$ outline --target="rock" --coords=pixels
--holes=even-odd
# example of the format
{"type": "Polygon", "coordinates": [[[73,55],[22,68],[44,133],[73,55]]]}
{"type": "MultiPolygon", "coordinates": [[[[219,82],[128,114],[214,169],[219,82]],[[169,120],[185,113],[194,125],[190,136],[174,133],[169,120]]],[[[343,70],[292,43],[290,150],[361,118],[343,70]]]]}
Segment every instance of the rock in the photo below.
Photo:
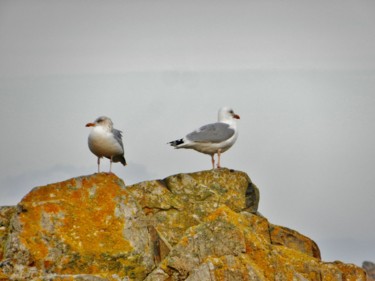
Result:
{"type": "Polygon", "coordinates": [[[319,248],[312,240],[296,231],[280,226],[273,225],[257,212],[260,192],[245,173],[226,169],[218,169],[188,174],[178,174],[162,180],[149,181],[127,186],[116,175],[103,173],[71,179],[63,182],[35,188],[15,207],[4,207],[0,209],[0,280],[49,280],[57,281],[144,280],[151,281],[168,280],[209,281],[218,280],[281,280],[366,280],[364,271],[358,267],[338,262],[328,263],[321,261],[319,248]]]}
{"type": "Polygon", "coordinates": [[[363,269],[366,271],[367,275],[367,281],[375,281],[375,264],[372,262],[368,261],[364,261],[362,265],[363,269]]]}
{"type": "Polygon", "coordinates": [[[176,244],[187,229],[192,226],[199,224],[201,220],[220,206],[225,205],[237,212],[248,210],[256,212],[259,200],[259,193],[257,188],[245,173],[226,169],[219,169],[221,170],[205,171],[189,174],[180,174],[161,180],[145,182],[127,187],[127,191],[132,195],[141,206],[145,213],[149,224],[154,229],[165,249],[161,251],[162,259],[172,246],[176,244]]]}
{"type": "Polygon", "coordinates": [[[15,206],[3,206],[5,207],[0,207],[0,260],[1,262],[4,258],[4,250],[5,244],[8,238],[10,222],[17,209],[15,206]]]}
{"type": "Polygon", "coordinates": [[[108,174],[97,174],[92,176],[75,178],[64,182],[35,188],[19,202],[17,214],[12,221],[12,230],[5,251],[5,259],[11,262],[8,266],[3,266],[3,272],[16,280],[23,279],[27,280],[52,273],[59,275],[90,274],[110,279],[115,274],[119,276],[127,276],[139,280],[143,279],[154,266],[153,256],[148,229],[144,221],[144,216],[142,210],[134,199],[126,190],[122,181],[114,175],[108,174]]]}
{"type": "MultiPolygon", "coordinates": [[[[252,280],[314,280],[318,281],[325,280],[366,280],[364,272],[359,268],[353,265],[347,265],[340,263],[326,263],[308,253],[305,253],[305,245],[302,252],[294,245],[290,249],[287,245],[272,244],[270,232],[271,227],[267,220],[254,214],[246,213],[237,213],[225,206],[221,206],[207,217],[201,224],[189,228],[179,242],[171,251],[167,257],[159,264],[158,268],[147,277],[145,281],[184,280],[229,280],[233,281],[252,280]]],[[[303,236],[302,246],[306,243],[307,238],[303,236]]],[[[294,233],[295,237],[301,236],[297,233],[294,233]]]]}
{"type": "Polygon", "coordinates": [[[299,251],[308,255],[316,258],[321,259],[320,251],[318,247],[314,241],[304,236],[296,231],[292,230],[282,226],[270,225],[269,231],[270,229],[271,243],[274,245],[283,245],[289,248],[299,251]]]}

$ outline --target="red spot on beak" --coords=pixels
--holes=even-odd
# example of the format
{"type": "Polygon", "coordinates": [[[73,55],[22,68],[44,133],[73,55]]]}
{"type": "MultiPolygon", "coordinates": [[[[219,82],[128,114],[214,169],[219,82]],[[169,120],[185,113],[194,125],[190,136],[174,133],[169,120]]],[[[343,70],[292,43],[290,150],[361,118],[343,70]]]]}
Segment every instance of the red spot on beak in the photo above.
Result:
{"type": "Polygon", "coordinates": [[[233,118],[238,119],[240,119],[240,116],[236,114],[235,115],[234,113],[233,118]]]}
{"type": "Polygon", "coordinates": [[[88,123],[87,122],[86,127],[94,127],[95,125],[95,123],[88,123]]]}

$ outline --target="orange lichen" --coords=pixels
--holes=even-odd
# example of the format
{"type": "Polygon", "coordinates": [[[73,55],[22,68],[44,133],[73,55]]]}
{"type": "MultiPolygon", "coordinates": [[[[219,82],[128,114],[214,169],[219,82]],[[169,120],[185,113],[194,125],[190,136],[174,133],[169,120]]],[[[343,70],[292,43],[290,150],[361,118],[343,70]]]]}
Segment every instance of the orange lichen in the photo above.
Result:
{"type": "Polygon", "coordinates": [[[188,237],[186,236],[184,236],[180,241],[179,243],[184,246],[186,247],[188,245],[189,241],[188,237]]]}
{"type": "Polygon", "coordinates": [[[230,280],[234,279],[239,280],[255,280],[264,281],[266,280],[261,272],[253,262],[244,255],[236,257],[236,256],[208,257],[205,261],[209,266],[214,274],[216,280],[230,280]]]}
{"type": "MultiPolygon", "coordinates": [[[[126,206],[127,191],[118,185],[118,179],[115,175],[107,174],[98,174],[93,177],[83,178],[79,181],[73,179],[65,182],[50,185],[35,189],[21,201],[21,206],[25,211],[18,216],[23,228],[20,234],[20,240],[32,255],[33,260],[40,266],[47,268],[51,267],[49,258],[51,250],[64,243],[72,254],[70,261],[66,257],[59,269],[67,273],[74,273],[74,268],[79,267],[79,263],[86,264],[85,272],[100,272],[101,268],[100,264],[111,256],[121,256],[132,251],[132,246],[123,236],[125,217],[120,217],[116,210],[120,201],[126,206]],[[74,266],[70,263],[74,260],[74,266]],[[98,263],[96,266],[94,260],[98,263]]],[[[121,264],[135,267],[136,262],[126,259],[116,258],[116,263],[112,266],[117,267],[121,264]]]]}
{"type": "MultiPolygon", "coordinates": [[[[190,174],[182,174],[170,177],[162,181],[151,181],[138,184],[125,188],[121,180],[112,174],[99,174],[73,179],[63,182],[36,188],[25,197],[17,208],[19,212],[13,221],[16,227],[19,251],[15,257],[24,268],[33,267],[27,274],[38,274],[49,273],[56,274],[55,280],[73,280],[75,274],[88,274],[110,280],[142,280],[149,274],[150,280],[154,280],[151,272],[156,266],[169,276],[167,279],[185,278],[194,275],[199,277],[199,269],[208,270],[211,277],[217,280],[292,280],[297,279],[333,281],[339,276],[344,280],[365,280],[364,273],[359,267],[337,263],[324,263],[318,257],[317,247],[313,241],[294,231],[286,228],[271,225],[264,217],[249,213],[245,195],[251,181],[245,173],[232,171],[227,169],[217,169],[190,174]]],[[[0,280],[7,277],[0,269],[0,280]]],[[[155,270],[156,276],[161,273],[155,270]]]]}
{"type": "Polygon", "coordinates": [[[50,213],[54,213],[54,214],[58,213],[61,209],[58,205],[54,204],[45,204],[43,207],[45,212],[50,213]]]}
{"type": "Polygon", "coordinates": [[[1,268],[0,269],[0,281],[6,281],[10,280],[9,276],[3,272],[1,268]]]}
{"type": "Polygon", "coordinates": [[[356,266],[352,264],[345,264],[341,262],[336,262],[332,264],[334,265],[342,272],[343,276],[343,280],[350,281],[356,281],[360,280],[363,281],[367,280],[365,271],[363,269],[356,266]]]}
{"type": "Polygon", "coordinates": [[[205,218],[205,221],[213,221],[219,219],[217,218],[222,218],[231,222],[232,223],[236,224],[238,213],[237,213],[233,211],[228,207],[224,205],[222,205],[211,213],[205,218]]]}

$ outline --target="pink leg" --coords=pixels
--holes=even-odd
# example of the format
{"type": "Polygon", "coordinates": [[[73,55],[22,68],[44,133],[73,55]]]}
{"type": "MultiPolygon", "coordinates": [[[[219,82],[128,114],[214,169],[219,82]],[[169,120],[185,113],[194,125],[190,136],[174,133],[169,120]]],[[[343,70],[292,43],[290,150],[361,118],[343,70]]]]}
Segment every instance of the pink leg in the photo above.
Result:
{"type": "Polygon", "coordinates": [[[109,173],[111,173],[112,165],[112,158],[111,156],[110,163],[110,168],[109,173]]]}
{"type": "Polygon", "coordinates": [[[211,155],[211,160],[213,169],[215,169],[215,165],[214,154],[211,155]]]}
{"type": "Polygon", "coordinates": [[[221,150],[219,149],[217,153],[218,155],[218,161],[217,168],[221,168],[220,164],[220,160],[221,150]]]}

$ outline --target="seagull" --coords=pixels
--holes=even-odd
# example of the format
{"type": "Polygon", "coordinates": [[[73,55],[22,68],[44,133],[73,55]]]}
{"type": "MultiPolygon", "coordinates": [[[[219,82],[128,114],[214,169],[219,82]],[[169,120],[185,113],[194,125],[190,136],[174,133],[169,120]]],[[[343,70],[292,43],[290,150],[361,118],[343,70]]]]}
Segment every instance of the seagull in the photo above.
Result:
{"type": "Polygon", "coordinates": [[[89,148],[93,154],[95,154],[98,158],[97,162],[98,166],[98,173],[100,173],[100,159],[103,157],[110,159],[110,174],[112,167],[112,162],[121,162],[124,166],[127,165],[126,161],[124,157],[124,151],[122,139],[122,132],[113,128],[113,123],[111,119],[105,116],[101,116],[96,119],[93,123],[87,123],[85,127],[93,127],[89,135],[88,140],[88,144],[89,148]]]}
{"type": "Polygon", "coordinates": [[[169,144],[177,149],[182,148],[193,149],[202,153],[211,155],[212,168],[215,169],[215,162],[214,155],[217,154],[218,156],[217,168],[221,168],[220,163],[220,155],[231,147],[235,142],[238,136],[238,132],[236,123],[236,119],[240,119],[240,116],[234,113],[232,109],[228,107],[222,107],[218,113],[218,122],[202,126],[198,129],[188,134],[184,138],[169,142],[169,144]]]}

